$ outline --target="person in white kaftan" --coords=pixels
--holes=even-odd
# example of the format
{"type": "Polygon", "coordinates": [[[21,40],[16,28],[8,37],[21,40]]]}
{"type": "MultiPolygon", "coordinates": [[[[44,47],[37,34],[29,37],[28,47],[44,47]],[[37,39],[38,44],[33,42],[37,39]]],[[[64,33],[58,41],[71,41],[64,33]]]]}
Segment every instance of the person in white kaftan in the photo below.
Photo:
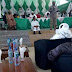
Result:
{"type": "Polygon", "coordinates": [[[34,15],[33,20],[31,23],[31,29],[33,30],[33,34],[35,34],[36,31],[39,31],[39,34],[41,34],[40,30],[40,26],[38,20],[37,22],[35,17],[34,15]]]}
{"type": "Polygon", "coordinates": [[[35,15],[35,18],[37,18],[36,14],[34,14],[33,10],[31,14],[30,13],[30,18],[33,18],[35,15]]]}
{"type": "Polygon", "coordinates": [[[49,39],[57,39],[68,38],[72,38],[72,33],[69,28],[69,25],[65,23],[62,23],[59,27],[59,29],[56,29],[56,34],[52,37],[49,39]]]}
{"type": "Polygon", "coordinates": [[[47,11],[44,16],[46,18],[50,18],[50,13],[51,12],[47,11]]]}

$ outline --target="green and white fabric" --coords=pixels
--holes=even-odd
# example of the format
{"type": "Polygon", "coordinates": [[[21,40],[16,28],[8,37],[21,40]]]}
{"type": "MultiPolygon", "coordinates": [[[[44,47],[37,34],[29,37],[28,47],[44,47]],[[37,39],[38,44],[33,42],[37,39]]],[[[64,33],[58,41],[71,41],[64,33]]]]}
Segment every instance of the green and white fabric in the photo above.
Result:
{"type": "MultiPolygon", "coordinates": [[[[31,21],[30,23],[29,19],[23,19],[17,18],[15,19],[16,23],[16,29],[19,30],[26,30],[31,29],[31,21]]],[[[50,28],[50,19],[46,19],[48,20],[41,18],[39,21],[40,27],[41,29],[50,28]],[[42,19],[43,19],[43,20],[42,21],[42,19]]],[[[57,18],[57,25],[59,26],[61,23],[57,18]]]]}
{"type": "MultiPolygon", "coordinates": [[[[22,8],[24,12],[27,11],[28,8],[32,10],[30,11],[33,11],[37,14],[39,11],[41,15],[44,15],[45,13],[49,8],[50,5],[51,7],[52,1],[55,1],[58,6],[60,4],[60,0],[1,0],[0,4],[1,2],[1,6],[2,14],[6,11],[11,10],[12,13],[15,14],[13,13],[18,13],[20,7],[21,8],[22,8]]],[[[70,10],[71,8],[72,10],[72,5],[71,0],[66,0],[69,2],[58,7],[60,10],[61,13],[63,10],[67,11],[67,14],[70,10]]]]}
{"type": "MultiPolygon", "coordinates": [[[[3,14],[5,11],[11,10],[13,14],[18,12],[20,7],[21,8],[25,11],[29,8],[32,10],[30,11],[33,11],[37,14],[39,11],[41,15],[45,14],[45,13],[49,8],[49,6],[51,6],[53,0],[6,0],[1,0],[1,9],[3,14]]],[[[55,0],[53,1],[57,1],[56,2],[59,6],[59,0],[55,0]]]]}
{"type": "MultiPolygon", "coordinates": [[[[43,23],[46,19],[46,21],[51,18],[47,18],[41,17],[42,18],[37,18],[38,21],[42,20],[43,23]]],[[[65,17],[58,17],[57,19],[62,23],[65,17]]],[[[26,18],[29,19],[30,23],[33,19],[31,18],[26,18]]]]}
{"type": "Polygon", "coordinates": [[[13,14],[19,11],[19,8],[23,8],[24,12],[25,10],[26,12],[27,8],[30,8],[32,12],[33,11],[36,13],[40,12],[42,16],[46,11],[47,9],[48,11],[49,5],[50,0],[1,0],[1,8],[3,14],[5,11],[11,10],[13,14]]]}
{"type": "Polygon", "coordinates": [[[58,6],[58,7],[60,10],[60,12],[66,11],[67,13],[67,17],[68,15],[68,14],[70,11],[71,9],[72,11],[72,1],[70,0],[66,0],[68,1],[70,1],[62,5],[58,6]]]}

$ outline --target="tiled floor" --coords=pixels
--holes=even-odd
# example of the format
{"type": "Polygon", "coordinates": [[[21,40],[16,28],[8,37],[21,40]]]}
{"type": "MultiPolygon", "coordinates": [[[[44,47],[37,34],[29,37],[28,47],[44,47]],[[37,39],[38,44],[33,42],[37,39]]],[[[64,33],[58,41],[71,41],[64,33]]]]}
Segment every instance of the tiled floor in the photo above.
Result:
{"type": "Polygon", "coordinates": [[[18,38],[18,39],[22,37],[24,40],[24,42],[23,42],[26,46],[31,47],[34,45],[34,41],[41,39],[48,39],[53,36],[54,32],[55,31],[50,31],[49,29],[45,29],[43,30],[42,28],[41,33],[43,34],[36,34],[35,36],[31,30],[15,30],[9,31],[7,30],[3,31],[5,30],[1,31],[0,29],[0,47],[7,46],[7,39],[9,38],[13,39],[14,38],[18,38]]]}

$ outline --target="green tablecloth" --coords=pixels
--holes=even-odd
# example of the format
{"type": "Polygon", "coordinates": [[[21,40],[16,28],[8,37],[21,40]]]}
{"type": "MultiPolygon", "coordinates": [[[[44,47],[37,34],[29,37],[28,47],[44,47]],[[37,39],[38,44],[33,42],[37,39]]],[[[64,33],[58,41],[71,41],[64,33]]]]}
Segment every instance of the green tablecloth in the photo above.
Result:
{"type": "Polygon", "coordinates": [[[25,30],[30,29],[31,24],[30,23],[28,19],[25,19],[15,18],[16,24],[16,29],[19,30],[25,30]]]}
{"type": "MultiPolygon", "coordinates": [[[[31,24],[29,20],[27,19],[25,19],[15,18],[16,24],[16,29],[19,30],[26,30],[31,28],[31,24]]],[[[42,18],[39,22],[40,26],[41,29],[48,28],[50,28],[50,19],[46,20],[46,18],[43,23],[42,18]]],[[[57,22],[58,26],[62,23],[57,19],[57,22]]]]}
{"type": "Polygon", "coordinates": [[[64,18],[63,23],[67,23],[71,29],[72,25],[72,17],[66,17],[68,18],[64,18]]]}

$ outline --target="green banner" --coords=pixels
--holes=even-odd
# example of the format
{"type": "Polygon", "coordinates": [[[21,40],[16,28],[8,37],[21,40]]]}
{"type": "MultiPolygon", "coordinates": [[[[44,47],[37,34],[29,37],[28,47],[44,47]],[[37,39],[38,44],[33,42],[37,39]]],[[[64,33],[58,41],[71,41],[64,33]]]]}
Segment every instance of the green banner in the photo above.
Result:
{"type": "Polygon", "coordinates": [[[30,7],[32,11],[35,11],[36,8],[33,2],[33,0],[30,7]]]}
{"type": "Polygon", "coordinates": [[[11,5],[10,4],[11,0],[5,0],[6,6],[6,7],[9,11],[11,9],[11,5]]]}
{"type": "Polygon", "coordinates": [[[28,7],[25,1],[24,1],[23,5],[23,9],[26,11],[28,7]]]}

